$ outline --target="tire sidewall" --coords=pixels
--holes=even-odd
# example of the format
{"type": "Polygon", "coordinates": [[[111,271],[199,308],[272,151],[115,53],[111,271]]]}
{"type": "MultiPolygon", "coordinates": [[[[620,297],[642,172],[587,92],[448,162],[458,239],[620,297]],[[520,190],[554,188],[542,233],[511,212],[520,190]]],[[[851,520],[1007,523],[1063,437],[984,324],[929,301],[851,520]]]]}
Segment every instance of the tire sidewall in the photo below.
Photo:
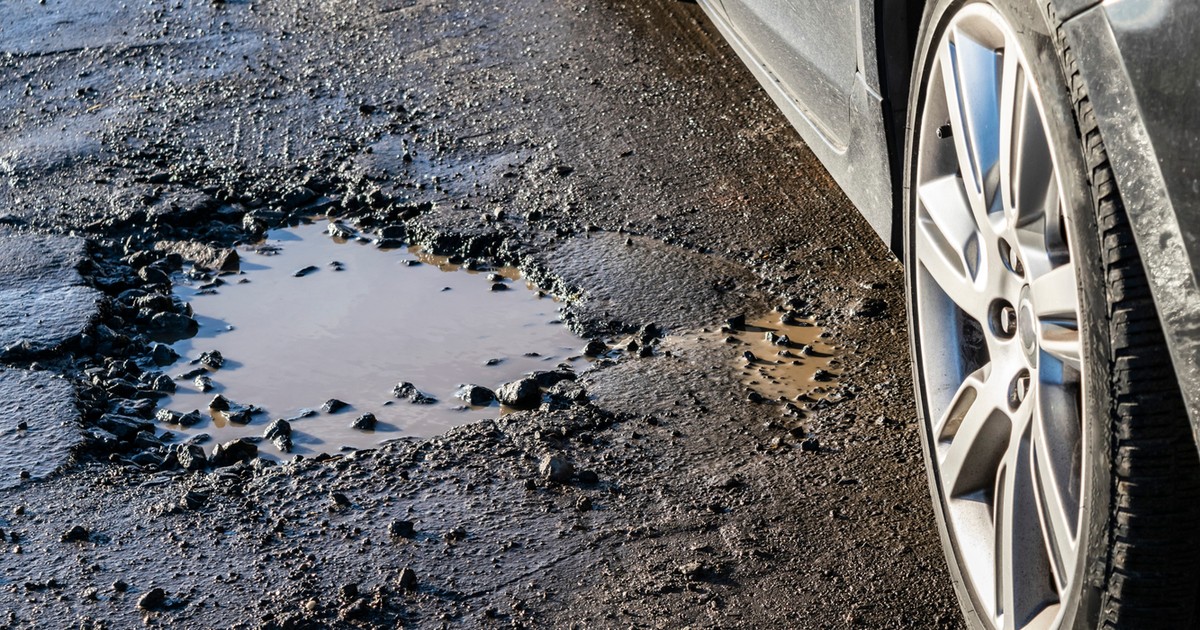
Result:
{"type": "Polygon", "coordinates": [[[1086,449],[1091,468],[1084,470],[1079,560],[1074,569],[1074,591],[1069,594],[1062,628],[1092,628],[1097,625],[1107,574],[1112,489],[1111,458],[1111,349],[1108,324],[1108,301],[1095,208],[1072,100],[1052,35],[1051,18],[1030,0],[938,0],[927,5],[917,42],[909,101],[904,154],[903,204],[904,256],[911,350],[922,448],[936,520],[952,581],[965,618],[972,627],[986,627],[959,566],[959,554],[945,518],[946,507],[933,467],[933,441],[924,395],[914,278],[915,270],[912,228],[915,196],[912,184],[919,139],[917,134],[926,96],[924,82],[934,62],[932,47],[942,39],[947,21],[964,6],[980,2],[993,6],[1010,24],[1022,44],[1030,72],[1041,89],[1040,95],[1047,123],[1048,138],[1058,164],[1063,196],[1067,203],[1068,238],[1080,288],[1080,336],[1083,347],[1083,412],[1086,419],[1082,449],[1086,449]]]}

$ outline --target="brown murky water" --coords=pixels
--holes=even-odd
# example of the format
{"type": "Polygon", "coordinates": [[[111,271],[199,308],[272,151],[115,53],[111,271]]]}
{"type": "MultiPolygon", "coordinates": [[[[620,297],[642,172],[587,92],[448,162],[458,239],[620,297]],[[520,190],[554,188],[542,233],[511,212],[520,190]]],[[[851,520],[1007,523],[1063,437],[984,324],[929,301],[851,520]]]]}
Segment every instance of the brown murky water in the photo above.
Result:
{"type": "Polygon", "coordinates": [[[835,348],[829,344],[822,329],[809,320],[795,319],[786,324],[782,322],[780,313],[769,313],[755,318],[748,318],[744,327],[731,333],[738,356],[736,363],[745,383],[768,400],[794,403],[798,405],[820,399],[834,383],[839,365],[835,348]]]}
{"type": "MultiPolygon", "coordinates": [[[[437,435],[451,427],[500,413],[498,406],[470,407],[453,395],[461,384],[476,384],[493,389],[530,371],[554,369],[561,362],[587,366],[576,354],[581,341],[557,321],[557,302],[531,291],[514,268],[476,273],[414,250],[381,250],[370,243],[329,238],[323,222],[270,232],[260,254],[250,248],[241,252],[241,275],[225,275],[213,295],[196,286],[178,285],[177,292],[191,303],[201,327],[199,335],[172,345],[182,358],[165,372],[175,378],[202,366],[190,363],[203,352],[220,351],[225,365],[206,371],[213,382],[213,390],[201,393],[190,378],[176,380],[178,391],[161,406],[182,413],[199,410],[204,420],[179,432],[188,435],[207,433],[219,442],[243,436],[260,436],[273,418],[288,418],[293,428],[294,453],[309,455],[349,447],[370,447],[390,438],[437,435]],[[236,403],[263,408],[247,425],[229,421],[225,414],[208,409],[216,393],[236,403]],[[433,404],[415,404],[392,396],[392,388],[405,380],[438,401],[433,404]],[[350,428],[351,421],[369,411],[379,420],[373,432],[350,428]],[[350,404],[334,414],[319,409],[331,397],[350,404]],[[297,278],[296,272],[310,266],[316,268],[297,278]],[[493,284],[503,284],[508,290],[493,290],[493,284]]],[[[281,455],[266,439],[259,448],[268,454],[281,455]]]]}

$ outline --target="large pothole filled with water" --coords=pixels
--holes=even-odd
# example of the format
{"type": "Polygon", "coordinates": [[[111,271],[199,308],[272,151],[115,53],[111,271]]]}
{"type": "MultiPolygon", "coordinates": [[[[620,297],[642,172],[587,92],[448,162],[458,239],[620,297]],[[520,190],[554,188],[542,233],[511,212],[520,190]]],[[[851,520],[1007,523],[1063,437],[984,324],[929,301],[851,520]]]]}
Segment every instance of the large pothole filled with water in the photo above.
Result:
{"type": "MultiPolygon", "coordinates": [[[[216,443],[243,437],[261,438],[273,421],[285,418],[290,428],[290,453],[308,455],[375,446],[392,438],[432,436],[468,422],[498,415],[502,411],[496,401],[462,399],[464,384],[493,389],[533,372],[582,370],[587,364],[576,350],[581,341],[558,320],[557,302],[529,288],[515,268],[469,270],[410,248],[380,249],[377,239],[329,237],[324,222],[271,231],[263,243],[241,250],[240,273],[177,282],[176,293],[191,304],[200,333],[172,345],[181,359],[165,371],[176,380],[176,393],[159,405],[175,420],[172,429],[194,439],[206,433],[216,443]]],[[[263,438],[259,451],[275,457],[284,455],[278,446],[263,438]]]]}

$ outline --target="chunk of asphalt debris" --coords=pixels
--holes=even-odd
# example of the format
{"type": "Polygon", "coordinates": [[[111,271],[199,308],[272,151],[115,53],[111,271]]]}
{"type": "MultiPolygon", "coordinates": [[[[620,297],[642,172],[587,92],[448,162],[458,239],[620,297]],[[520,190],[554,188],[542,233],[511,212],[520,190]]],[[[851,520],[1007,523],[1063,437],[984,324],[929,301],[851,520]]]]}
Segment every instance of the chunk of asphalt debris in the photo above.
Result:
{"type": "Polygon", "coordinates": [[[225,360],[221,353],[218,351],[214,350],[207,352],[203,352],[196,361],[197,362],[204,366],[214,370],[219,369],[224,366],[225,360]]]}
{"type": "Polygon", "coordinates": [[[565,484],[569,482],[574,474],[575,468],[573,464],[566,460],[561,458],[549,455],[544,455],[540,461],[538,470],[540,475],[549,481],[561,484],[565,484]]]}
{"type": "Polygon", "coordinates": [[[176,451],[176,459],[182,468],[189,471],[195,471],[204,469],[209,464],[203,448],[196,444],[181,444],[176,451]]]}
{"type": "Polygon", "coordinates": [[[90,538],[90,534],[87,529],[80,525],[74,525],[61,535],[60,541],[65,542],[87,542],[90,538]]]}
{"type": "Polygon", "coordinates": [[[168,345],[156,342],[152,345],[151,356],[152,361],[157,365],[161,367],[173,364],[179,357],[178,353],[168,345]]]}
{"type": "Polygon", "coordinates": [[[214,447],[210,460],[213,466],[220,467],[248,460],[257,456],[258,452],[257,444],[246,438],[239,438],[218,445],[214,447]]]}
{"type": "Polygon", "coordinates": [[[294,277],[303,277],[317,271],[318,267],[310,265],[297,270],[293,274],[294,277]]]}
{"type": "Polygon", "coordinates": [[[185,414],[182,414],[165,408],[158,410],[155,414],[155,419],[161,422],[171,424],[177,424],[186,427],[192,426],[200,422],[202,418],[198,410],[194,410],[185,414]]]}
{"type": "Polygon", "coordinates": [[[190,317],[175,313],[161,312],[153,315],[150,319],[149,326],[153,334],[160,337],[183,338],[195,335],[199,331],[198,323],[190,317]]]}
{"type": "Polygon", "coordinates": [[[418,581],[417,576],[414,570],[408,567],[404,567],[401,571],[397,580],[397,586],[402,590],[406,590],[410,591],[416,589],[418,585],[418,581]]]}
{"type": "Polygon", "coordinates": [[[361,415],[354,419],[350,427],[359,430],[370,431],[374,430],[377,424],[377,420],[374,414],[368,412],[361,415]]]}
{"type": "Polygon", "coordinates": [[[203,393],[209,392],[214,388],[214,384],[211,378],[205,375],[199,375],[193,380],[193,384],[197,390],[203,393]]]}
{"type": "Polygon", "coordinates": [[[401,382],[393,388],[393,396],[399,399],[405,399],[414,404],[433,404],[437,402],[436,398],[427,395],[420,391],[411,382],[401,382]]]}
{"type": "Polygon", "coordinates": [[[415,537],[415,527],[413,522],[408,520],[402,520],[398,519],[390,522],[388,526],[388,535],[394,538],[408,538],[410,539],[415,537]]]}
{"type": "Polygon", "coordinates": [[[347,226],[339,221],[335,221],[328,224],[326,231],[328,235],[334,238],[338,238],[348,240],[354,238],[356,234],[355,230],[347,226]]]}
{"type": "Polygon", "coordinates": [[[544,387],[550,387],[562,381],[574,381],[576,377],[575,373],[567,369],[558,369],[551,371],[536,371],[531,373],[530,376],[536,379],[539,386],[544,387]]]}
{"type": "Polygon", "coordinates": [[[228,411],[231,407],[230,401],[222,395],[218,394],[210,401],[209,406],[210,409],[218,411],[228,411]]]}
{"type": "Polygon", "coordinates": [[[609,347],[601,340],[597,339],[593,339],[588,342],[583,350],[583,354],[588,357],[597,357],[603,354],[609,350],[609,347]]]}
{"type": "Polygon", "coordinates": [[[541,401],[541,394],[537,379],[530,376],[503,385],[495,391],[496,397],[499,402],[507,406],[519,409],[531,409],[539,405],[541,401]]]}
{"type": "Polygon", "coordinates": [[[746,323],[746,319],[744,314],[741,314],[731,317],[726,320],[726,325],[733,329],[741,329],[745,327],[746,323]]]}
{"type": "Polygon", "coordinates": [[[166,594],[163,588],[158,587],[154,587],[138,599],[137,608],[144,610],[154,610],[163,608],[166,603],[166,594]]]}
{"type": "Polygon", "coordinates": [[[473,406],[486,406],[496,399],[495,392],[485,387],[472,384],[468,384],[463,386],[456,392],[455,396],[473,406]]]}
{"type": "Polygon", "coordinates": [[[291,423],[284,419],[276,419],[270,423],[264,431],[263,435],[264,439],[271,441],[279,450],[285,453],[290,453],[293,447],[291,423]]]}
{"type": "MultiPolygon", "coordinates": [[[[349,406],[347,403],[335,398],[331,398],[321,405],[322,410],[327,413],[335,413],[349,406]]],[[[299,416],[303,418],[307,416],[299,416]]]]}
{"type": "Polygon", "coordinates": [[[509,289],[508,285],[501,282],[495,282],[490,285],[490,291],[506,291],[509,289]]]}

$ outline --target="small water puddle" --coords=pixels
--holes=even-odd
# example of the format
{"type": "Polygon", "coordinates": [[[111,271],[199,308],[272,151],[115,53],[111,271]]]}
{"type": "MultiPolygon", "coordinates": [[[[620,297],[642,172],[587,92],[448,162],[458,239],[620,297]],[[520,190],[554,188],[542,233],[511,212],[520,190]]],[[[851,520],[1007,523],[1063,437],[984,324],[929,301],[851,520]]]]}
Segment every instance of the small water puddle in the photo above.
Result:
{"type": "MultiPolygon", "coordinates": [[[[164,371],[176,379],[177,391],[160,406],[182,414],[198,409],[201,421],[189,427],[168,426],[182,435],[209,434],[217,443],[244,436],[261,436],[274,418],[287,418],[292,428],[293,453],[309,455],[350,447],[367,448],[391,438],[437,435],[454,426],[499,414],[497,405],[471,406],[454,396],[463,383],[493,388],[535,370],[552,370],[562,362],[587,366],[576,354],[580,341],[557,320],[557,302],[531,291],[514,268],[472,272],[412,249],[381,250],[372,242],[331,238],[325,234],[326,222],[270,231],[264,244],[241,251],[241,273],[221,276],[219,286],[179,282],[175,291],[191,303],[201,330],[197,336],[172,344],[182,359],[164,371]],[[209,407],[216,394],[238,404],[262,410],[239,418],[237,407],[225,412],[209,407]],[[421,404],[392,394],[398,384],[406,382],[436,402],[421,404]],[[374,430],[353,429],[350,424],[367,412],[376,418],[374,430]],[[348,403],[342,410],[321,409],[330,398],[348,403]],[[220,352],[221,361],[197,362],[202,353],[220,352]],[[211,389],[203,392],[196,376],[211,379],[211,389]]],[[[265,439],[259,450],[277,457],[283,454],[265,439]]]]}
{"type": "Polygon", "coordinates": [[[765,315],[748,319],[729,334],[739,355],[736,362],[744,383],[765,400],[802,405],[818,400],[828,392],[836,378],[839,364],[834,347],[827,340],[823,330],[811,321],[790,315],[770,313],[765,315]]]}

